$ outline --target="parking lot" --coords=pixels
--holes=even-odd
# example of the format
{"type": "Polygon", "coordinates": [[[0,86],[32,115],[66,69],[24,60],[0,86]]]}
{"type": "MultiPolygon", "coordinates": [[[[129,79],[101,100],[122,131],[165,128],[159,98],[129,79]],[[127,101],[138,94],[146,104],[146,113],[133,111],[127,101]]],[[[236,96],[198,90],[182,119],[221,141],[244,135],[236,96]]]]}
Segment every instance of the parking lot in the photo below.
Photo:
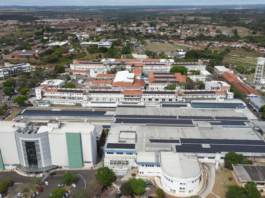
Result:
{"type": "MultiPolygon", "coordinates": [[[[94,179],[95,170],[77,170],[75,171],[68,171],[66,172],[71,172],[77,176],[77,180],[75,181],[76,187],[77,188],[73,188],[70,186],[64,186],[67,190],[72,188],[72,192],[70,196],[71,197],[75,196],[81,193],[86,187],[88,182],[94,179]]],[[[11,191],[8,193],[7,198],[12,198],[16,197],[16,195],[22,191],[22,188],[23,184],[26,184],[31,182],[32,178],[23,176],[20,175],[15,172],[0,172],[0,181],[1,181],[5,179],[11,179],[15,184],[12,188],[11,186],[11,191]]],[[[49,196],[54,189],[57,189],[57,185],[63,183],[62,180],[63,174],[67,171],[63,170],[65,171],[55,171],[56,175],[51,176],[49,175],[45,181],[48,181],[49,185],[42,184],[43,190],[37,197],[40,198],[45,198],[49,197],[49,196]]]]}

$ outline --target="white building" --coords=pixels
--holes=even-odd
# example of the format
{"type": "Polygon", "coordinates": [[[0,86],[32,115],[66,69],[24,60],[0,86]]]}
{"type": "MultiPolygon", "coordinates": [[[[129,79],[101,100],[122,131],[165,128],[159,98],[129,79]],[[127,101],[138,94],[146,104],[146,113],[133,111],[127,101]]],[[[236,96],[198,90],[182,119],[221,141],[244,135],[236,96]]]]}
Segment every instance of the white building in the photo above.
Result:
{"type": "Polygon", "coordinates": [[[7,66],[7,65],[3,67],[0,67],[0,78],[4,78],[4,79],[8,77],[9,75],[14,76],[15,76],[22,73],[23,72],[31,72],[32,70],[32,66],[28,63],[24,63],[22,64],[18,64],[12,65],[12,64],[7,66]]]}
{"type": "Polygon", "coordinates": [[[98,73],[99,74],[106,74],[108,70],[108,67],[101,62],[95,62],[79,61],[75,60],[74,59],[73,64],[70,64],[70,68],[71,70],[86,71],[88,70],[90,75],[90,77],[96,77],[98,73]]]}
{"type": "Polygon", "coordinates": [[[22,120],[18,122],[9,121],[3,123],[0,132],[0,145],[2,164],[3,170],[17,168],[26,172],[42,172],[53,169],[57,167],[77,169],[88,168],[93,167],[96,163],[97,157],[96,134],[96,128],[88,123],[80,123],[66,122],[62,123],[58,120],[51,120],[47,122],[33,122],[29,120],[22,120]]]}
{"type": "Polygon", "coordinates": [[[214,66],[214,73],[218,74],[222,74],[226,72],[232,73],[233,75],[233,70],[229,68],[227,68],[224,66],[214,66]]]}

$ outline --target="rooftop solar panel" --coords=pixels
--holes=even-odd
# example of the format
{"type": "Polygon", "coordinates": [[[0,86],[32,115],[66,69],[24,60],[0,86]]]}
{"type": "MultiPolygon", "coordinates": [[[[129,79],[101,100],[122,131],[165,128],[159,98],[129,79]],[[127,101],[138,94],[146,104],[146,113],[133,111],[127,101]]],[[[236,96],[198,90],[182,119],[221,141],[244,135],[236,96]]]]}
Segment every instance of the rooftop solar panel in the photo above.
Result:
{"type": "Polygon", "coordinates": [[[130,119],[117,118],[115,122],[116,123],[124,123],[141,124],[167,124],[178,125],[185,124],[183,125],[189,124],[193,124],[191,120],[175,120],[171,119],[173,120],[167,119],[132,119],[134,118],[130,119]]]}
{"type": "Polygon", "coordinates": [[[215,94],[215,91],[185,91],[184,94],[215,94]]]}
{"type": "Polygon", "coordinates": [[[233,120],[227,121],[229,120],[223,120],[219,122],[211,122],[211,125],[223,125],[232,126],[232,125],[236,126],[240,126],[241,124],[241,126],[246,125],[245,122],[247,121],[241,121],[233,120]]]}
{"type": "Polygon", "coordinates": [[[116,107],[121,108],[147,108],[145,106],[139,105],[119,105],[116,107]]]}
{"type": "Polygon", "coordinates": [[[164,118],[169,119],[167,118],[171,119],[169,118],[174,119],[176,119],[176,116],[158,116],[142,115],[117,115],[114,117],[127,118],[141,119],[144,118],[159,119],[164,118]]]}
{"type": "Polygon", "coordinates": [[[241,103],[210,103],[206,102],[208,103],[193,102],[192,101],[192,105],[209,105],[224,106],[245,106],[241,103]]]}
{"type": "Polygon", "coordinates": [[[171,92],[167,91],[169,92],[163,91],[143,91],[143,94],[171,94],[169,95],[174,94],[175,94],[175,92],[171,92]]]}
{"type": "Polygon", "coordinates": [[[246,117],[215,117],[216,119],[221,120],[248,120],[248,118],[246,117]]]}
{"type": "Polygon", "coordinates": [[[214,118],[210,116],[178,116],[178,119],[201,119],[199,120],[204,119],[210,120],[214,118]]]}
{"type": "Polygon", "coordinates": [[[175,105],[177,104],[172,105],[168,104],[162,104],[162,107],[175,108],[186,107],[188,106],[183,104],[179,105],[175,105]]]}
{"type": "Polygon", "coordinates": [[[81,61],[83,62],[79,62],[79,64],[102,64],[104,63],[98,62],[89,62],[81,61]]]}
{"type": "Polygon", "coordinates": [[[174,73],[161,73],[155,72],[154,75],[174,75],[174,73]]]}
{"type": "Polygon", "coordinates": [[[122,92],[118,91],[89,91],[89,93],[101,93],[104,94],[102,93],[113,94],[119,94],[122,92]]]}
{"type": "Polygon", "coordinates": [[[135,149],[135,144],[127,144],[113,143],[108,143],[107,146],[107,148],[118,149],[135,149]]]}
{"type": "Polygon", "coordinates": [[[68,111],[61,111],[43,110],[26,110],[21,114],[24,115],[34,115],[34,116],[38,115],[42,116],[40,115],[46,116],[44,115],[49,115],[54,116],[52,115],[67,116],[83,116],[100,115],[105,115],[106,113],[106,111],[72,111],[74,110],[68,111]]]}
{"type": "Polygon", "coordinates": [[[62,89],[58,89],[58,92],[62,92],[73,93],[83,93],[83,90],[68,90],[62,89]]]}
{"type": "Polygon", "coordinates": [[[241,145],[210,145],[210,148],[203,148],[202,145],[196,144],[185,144],[181,145],[176,145],[176,150],[177,152],[192,153],[208,153],[227,152],[233,151],[238,152],[245,152],[250,153],[248,152],[261,153],[265,153],[265,146],[259,146],[241,145]]]}
{"type": "Polygon", "coordinates": [[[220,144],[227,145],[225,144],[242,145],[264,145],[265,147],[265,142],[261,140],[237,140],[219,139],[194,139],[182,138],[180,139],[182,144],[215,144],[220,144]]]}
{"type": "Polygon", "coordinates": [[[174,76],[155,76],[155,78],[157,78],[160,79],[158,78],[165,79],[176,79],[176,77],[174,76]]]}
{"type": "Polygon", "coordinates": [[[148,140],[152,143],[180,143],[180,141],[179,140],[165,139],[150,139],[148,140]]]}

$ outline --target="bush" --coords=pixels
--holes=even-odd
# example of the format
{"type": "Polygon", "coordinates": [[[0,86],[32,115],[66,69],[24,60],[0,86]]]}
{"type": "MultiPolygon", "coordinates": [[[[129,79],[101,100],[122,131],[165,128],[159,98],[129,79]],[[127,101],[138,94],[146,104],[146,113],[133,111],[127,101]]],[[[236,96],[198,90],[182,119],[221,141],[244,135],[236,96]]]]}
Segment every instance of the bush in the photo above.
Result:
{"type": "Polygon", "coordinates": [[[66,172],[63,176],[63,179],[62,179],[65,184],[68,185],[72,184],[76,179],[76,175],[72,174],[74,173],[69,172],[67,174],[66,172]]]}
{"type": "Polygon", "coordinates": [[[247,160],[242,154],[238,154],[233,151],[230,151],[230,152],[226,154],[225,159],[225,167],[231,170],[233,169],[232,166],[232,165],[243,164],[252,164],[252,161],[251,160],[247,160]]]}
{"type": "Polygon", "coordinates": [[[61,188],[53,190],[51,194],[48,198],[58,198],[63,197],[66,191],[64,188],[61,188]]]}
{"type": "Polygon", "coordinates": [[[135,194],[140,195],[144,193],[145,191],[145,187],[146,185],[144,180],[139,178],[140,179],[130,178],[128,182],[130,183],[135,194]]]}
{"type": "Polygon", "coordinates": [[[165,196],[165,194],[163,190],[161,189],[157,189],[156,192],[157,195],[161,198],[165,196]]]}
{"type": "Polygon", "coordinates": [[[233,177],[229,177],[228,180],[231,181],[233,180],[233,177]]]}
{"type": "Polygon", "coordinates": [[[133,172],[132,177],[135,177],[137,175],[134,173],[133,172]]]}
{"type": "Polygon", "coordinates": [[[103,185],[104,186],[108,185],[112,183],[113,180],[114,182],[115,176],[113,170],[108,168],[109,167],[102,167],[97,169],[97,173],[95,174],[95,178],[101,181],[103,185]]]}
{"type": "Polygon", "coordinates": [[[128,183],[123,183],[120,189],[122,194],[122,195],[129,196],[133,194],[133,190],[131,184],[132,183],[126,182],[128,183]]]}
{"type": "Polygon", "coordinates": [[[75,85],[71,83],[68,83],[64,85],[63,84],[62,88],[76,88],[76,86],[75,85]]]}
{"type": "Polygon", "coordinates": [[[170,70],[171,73],[181,73],[183,75],[187,75],[188,71],[188,69],[186,67],[182,66],[173,66],[170,70]]]}

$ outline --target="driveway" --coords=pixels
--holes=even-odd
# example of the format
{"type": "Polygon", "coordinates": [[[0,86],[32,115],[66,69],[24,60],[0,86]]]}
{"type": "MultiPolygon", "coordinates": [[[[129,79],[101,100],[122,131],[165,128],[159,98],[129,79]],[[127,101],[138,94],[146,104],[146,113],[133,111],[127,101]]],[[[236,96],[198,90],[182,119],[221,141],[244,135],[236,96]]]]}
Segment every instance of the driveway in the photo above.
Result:
{"type": "Polygon", "coordinates": [[[215,165],[213,164],[208,163],[204,163],[204,169],[207,173],[206,183],[204,188],[200,194],[199,196],[203,197],[202,198],[206,197],[211,193],[215,183],[215,165]]]}

